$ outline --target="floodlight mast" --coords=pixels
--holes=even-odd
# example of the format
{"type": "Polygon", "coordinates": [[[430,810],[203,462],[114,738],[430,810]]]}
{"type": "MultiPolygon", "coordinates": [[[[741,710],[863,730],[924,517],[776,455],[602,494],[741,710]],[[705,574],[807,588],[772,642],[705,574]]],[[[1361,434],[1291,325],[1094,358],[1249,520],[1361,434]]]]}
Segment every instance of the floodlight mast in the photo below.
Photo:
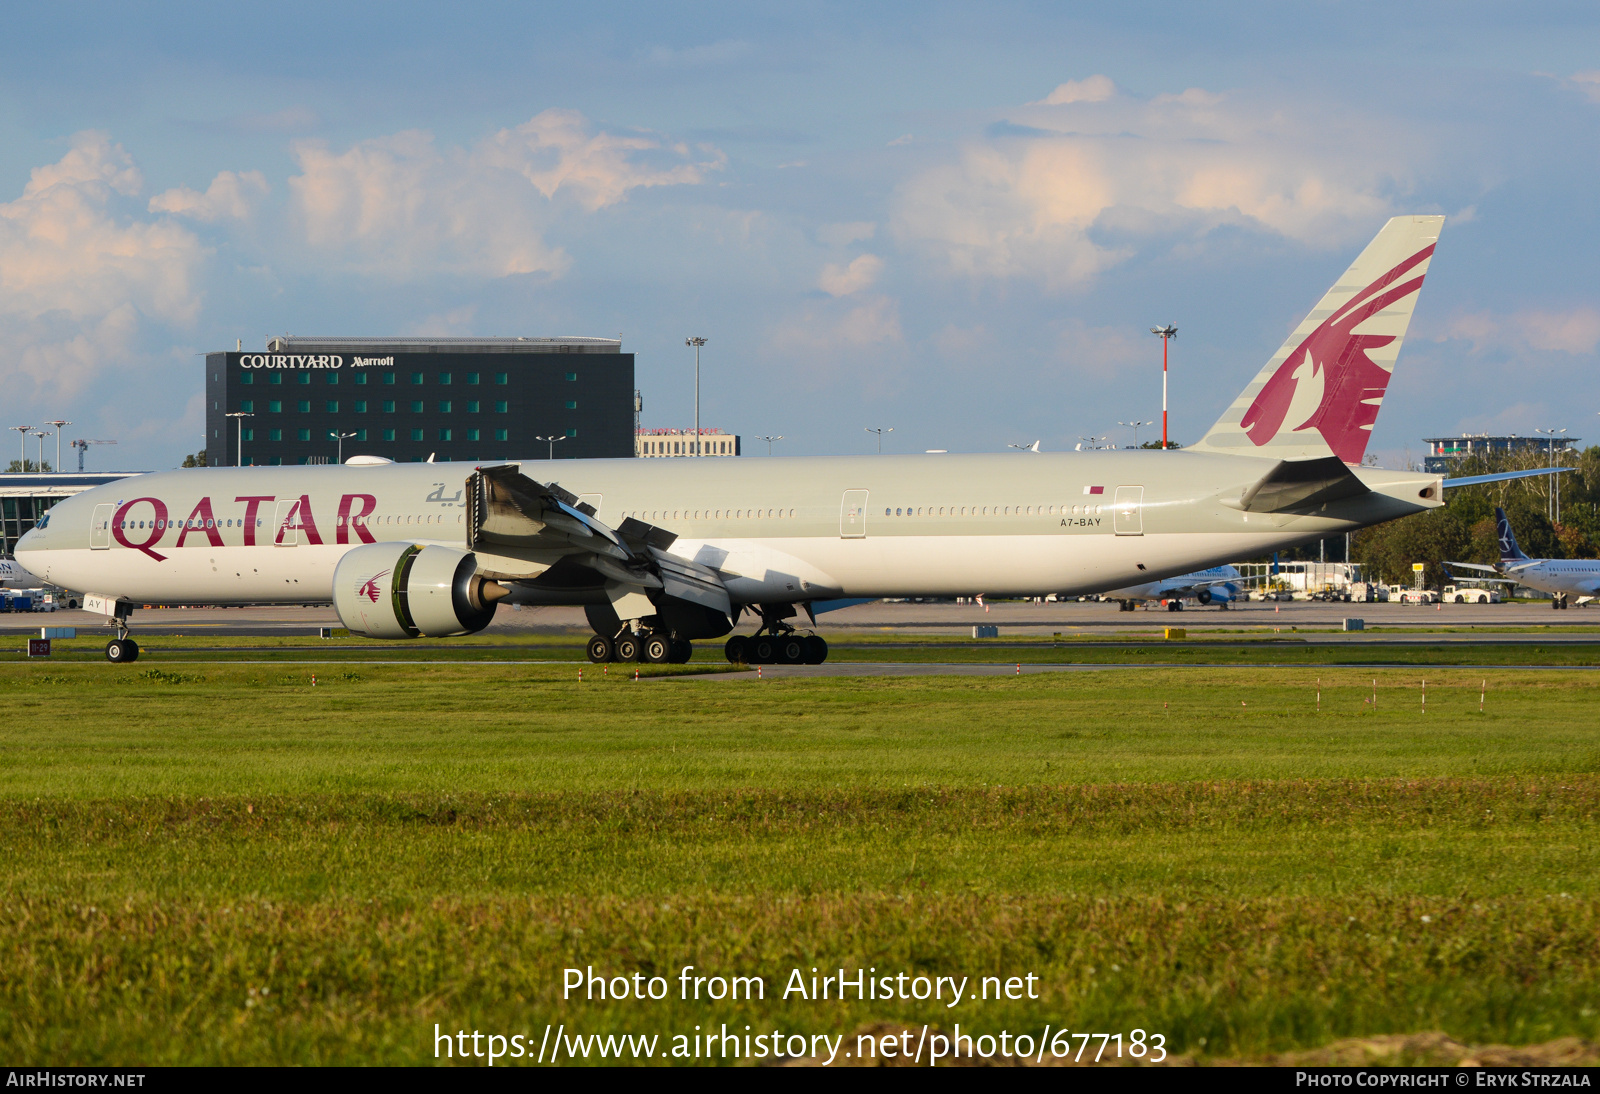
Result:
{"type": "Polygon", "coordinates": [[[44,424],[54,426],[56,430],[56,440],[57,458],[55,468],[55,473],[61,473],[63,469],[61,465],[61,428],[65,425],[74,423],[64,420],[51,420],[44,424]]]}
{"type": "Polygon", "coordinates": [[[1178,331],[1175,326],[1169,324],[1150,328],[1151,332],[1162,338],[1163,346],[1162,403],[1162,447],[1165,451],[1169,447],[1168,434],[1168,344],[1178,331]]]}
{"type": "Polygon", "coordinates": [[[342,443],[344,439],[354,438],[358,435],[357,432],[339,432],[335,430],[329,432],[329,436],[337,440],[338,444],[337,457],[337,461],[339,465],[343,465],[342,454],[342,443]]]}
{"type": "Polygon", "coordinates": [[[30,430],[34,427],[30,425],[8,427],[11,429],[20,433],[21,449],[21,460],[19,466],[19,471],[26,472],[26,439],[30,430]]]}
{"type": "Polygon", "coordinates": [[[244,418],[253,417],[253,413],[243,412],[226,412],[225,417],[237,419],[236,467],[242,467],[242,424],[244,418]]]}
{"type": "Polygon", "coordinates": [[[893,427],[882,428],[876,427],[864,427],[867,432],[876,434],[878,438],[878,454],[882,454],[882,440],[885,433],[894,431],[893,427]]]}
{"type": "MultiPolygon", "coordinates": [[[[1553,521],[1558,523],[1560,519],[1559,475],[1550,475],[1551,479],[1555,480],[1547,491],[1547,516],[1553,521]]],[[[1547,466],[1555,467],[1554,450],[1554,441],[1558,436],[1567,432],[1567,428],[1553,429],[1536,428],[1536,432],[1545,435],[1549,438],[1548,449],[1547,466]]]]}
{"type": "Polygon", "coordinates": [[[707,342],[707,338],[696,336],[686,338],[686,346],[694,347],[695,355],[694,411],[694,430],[693,455],[703,455],[703,446],[701,438],[700,417],[700,350],[707,342]]]}

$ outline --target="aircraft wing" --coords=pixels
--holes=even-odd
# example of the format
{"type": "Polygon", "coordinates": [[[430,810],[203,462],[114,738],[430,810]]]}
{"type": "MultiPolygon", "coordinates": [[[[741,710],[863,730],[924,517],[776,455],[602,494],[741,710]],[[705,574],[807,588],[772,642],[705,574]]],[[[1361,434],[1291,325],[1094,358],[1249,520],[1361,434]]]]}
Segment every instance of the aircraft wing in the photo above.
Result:
{"type": "Polygon", "coordinates": [[[1470,569],[1497,574],[1501,571],[1495,566],[1481,564],[1449,561],[1445,561],[1440,564],[1448,568],[1470,569]]]}
{"type": "Polygon", "coordinates": [[[597,578],[589,584],[604,584],[613,601],[630,594],[660,594],[731,614],[731,602],[720,576],[711,568],[666,552],[677,538],[674,533],[630,517],[613,529],[597,519],[594,509],[556,483],[540,483],[523,474],[519,463],[480,468],[468,479],[467,547],[480,555],[486,574],[512,580],[532,580],[560,565],[563,584],[582,583],[574,569],[589,571],[597,578]]]}

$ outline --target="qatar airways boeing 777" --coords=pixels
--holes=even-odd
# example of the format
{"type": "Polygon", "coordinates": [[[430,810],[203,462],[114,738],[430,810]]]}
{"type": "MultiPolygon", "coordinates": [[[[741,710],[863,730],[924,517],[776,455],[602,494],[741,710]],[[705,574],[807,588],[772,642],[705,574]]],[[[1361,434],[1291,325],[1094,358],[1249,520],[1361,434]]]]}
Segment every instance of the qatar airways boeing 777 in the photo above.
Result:
{"type": "Polygon", "coordinates": [[[594,630],[592,660],[686,661],[692,640],[727,636],[747,610],[759,621],[754,636],[728,639],[728,658],[752,663],[821,661],[827,646],[790,623],[816,602],[848,597],[1079,594],[1126,587],[1292,546],[1440,506],[1444,481],[1436,475],[1363,467],[1361,462],[1442,225],[1438,215],[1391,219],[1202,440],[1188,449],[841,458],[528,461],[497,464],[396,464],[368,457],[333,466],[184,469],[121,480],[62,501],[18,544],[16,559],[48,582],[86,592],[85,605],[113,619],[118,635],[106,648],[112,662],[138,657],[127,630],[133,605],[154,602],[243,603],[329,601],[356,635],[397,639],[470,634],[488,626],[499,604],[582,605],[594,630]]]}

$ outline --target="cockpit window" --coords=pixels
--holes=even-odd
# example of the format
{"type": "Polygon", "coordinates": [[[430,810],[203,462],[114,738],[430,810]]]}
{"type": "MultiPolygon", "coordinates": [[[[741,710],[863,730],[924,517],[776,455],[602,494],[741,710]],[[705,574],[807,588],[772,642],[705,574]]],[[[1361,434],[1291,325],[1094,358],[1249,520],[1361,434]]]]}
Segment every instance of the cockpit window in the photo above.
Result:
{"type": "Polygon", "coordinates": [[[36,523],[36,529],[43,529],[48,526],[50,515],[47,513],[40,518],[36,523]]]}

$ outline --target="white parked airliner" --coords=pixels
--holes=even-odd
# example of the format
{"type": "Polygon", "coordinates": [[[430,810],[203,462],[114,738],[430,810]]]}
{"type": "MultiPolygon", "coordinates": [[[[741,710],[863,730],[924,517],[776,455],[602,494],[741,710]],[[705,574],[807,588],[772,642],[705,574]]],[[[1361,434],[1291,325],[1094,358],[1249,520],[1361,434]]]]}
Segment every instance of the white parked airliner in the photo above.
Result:
{"type": "Polygon", "coordinates": [[[490,465],[412,464],[185,469],[124,479],[62,501],[17,546],[17,560],[50,583],[87,592],[85,605],[114,618],[119,636],[106,649],[113,662],[138,656],[126,624],[134,604],[331,601],[353,633],[393,639],[470,634],[488,625],[499,602],[583,605],[595,632],[590,657],[679,662],[691,654],[690,640],[726,636],[747,610],[760,620],[755,636],[730,638],[726,655],[741,661],[820,661],[827,653],[820,638],[798,634],[790,621],[816,601],[848,597],[1086,594],[1151,581],[1340,534],[1441,505],[1440,476],[1360,466],[1441,228],[1438,215],[1391,219],[1202,440],[1188,449],[897,457],[534,461],[490,465]]]}
{"type": "Polygon", "coordinates": [[[1496,507],[1495,514],[1501,557],[1497,565],[1452,562],[1444,563],[1448,567],[1479,570],[1500,575],[1513,583],[1551,594],[1553,609],[1566,609],[1574,596],[1581,606],[1600,594],[1600,560],[1580,559],[1528,558],[1519,547],[1504,510],[1496,507]]]}
{"type": "Polygon", "coordinates": [[[1103,593],[1102,600],[1119,602],[1122,610],[1132,611],[1140,601],[1161,601],[1172,611],[1182,610],[1185,600],[1192,599],[1203,605],[1215,604],[1225,610],[1245,589],[1245,580],[1234,565],[1222,565],[1195,572],[1144,583],[1103,593]]]}

